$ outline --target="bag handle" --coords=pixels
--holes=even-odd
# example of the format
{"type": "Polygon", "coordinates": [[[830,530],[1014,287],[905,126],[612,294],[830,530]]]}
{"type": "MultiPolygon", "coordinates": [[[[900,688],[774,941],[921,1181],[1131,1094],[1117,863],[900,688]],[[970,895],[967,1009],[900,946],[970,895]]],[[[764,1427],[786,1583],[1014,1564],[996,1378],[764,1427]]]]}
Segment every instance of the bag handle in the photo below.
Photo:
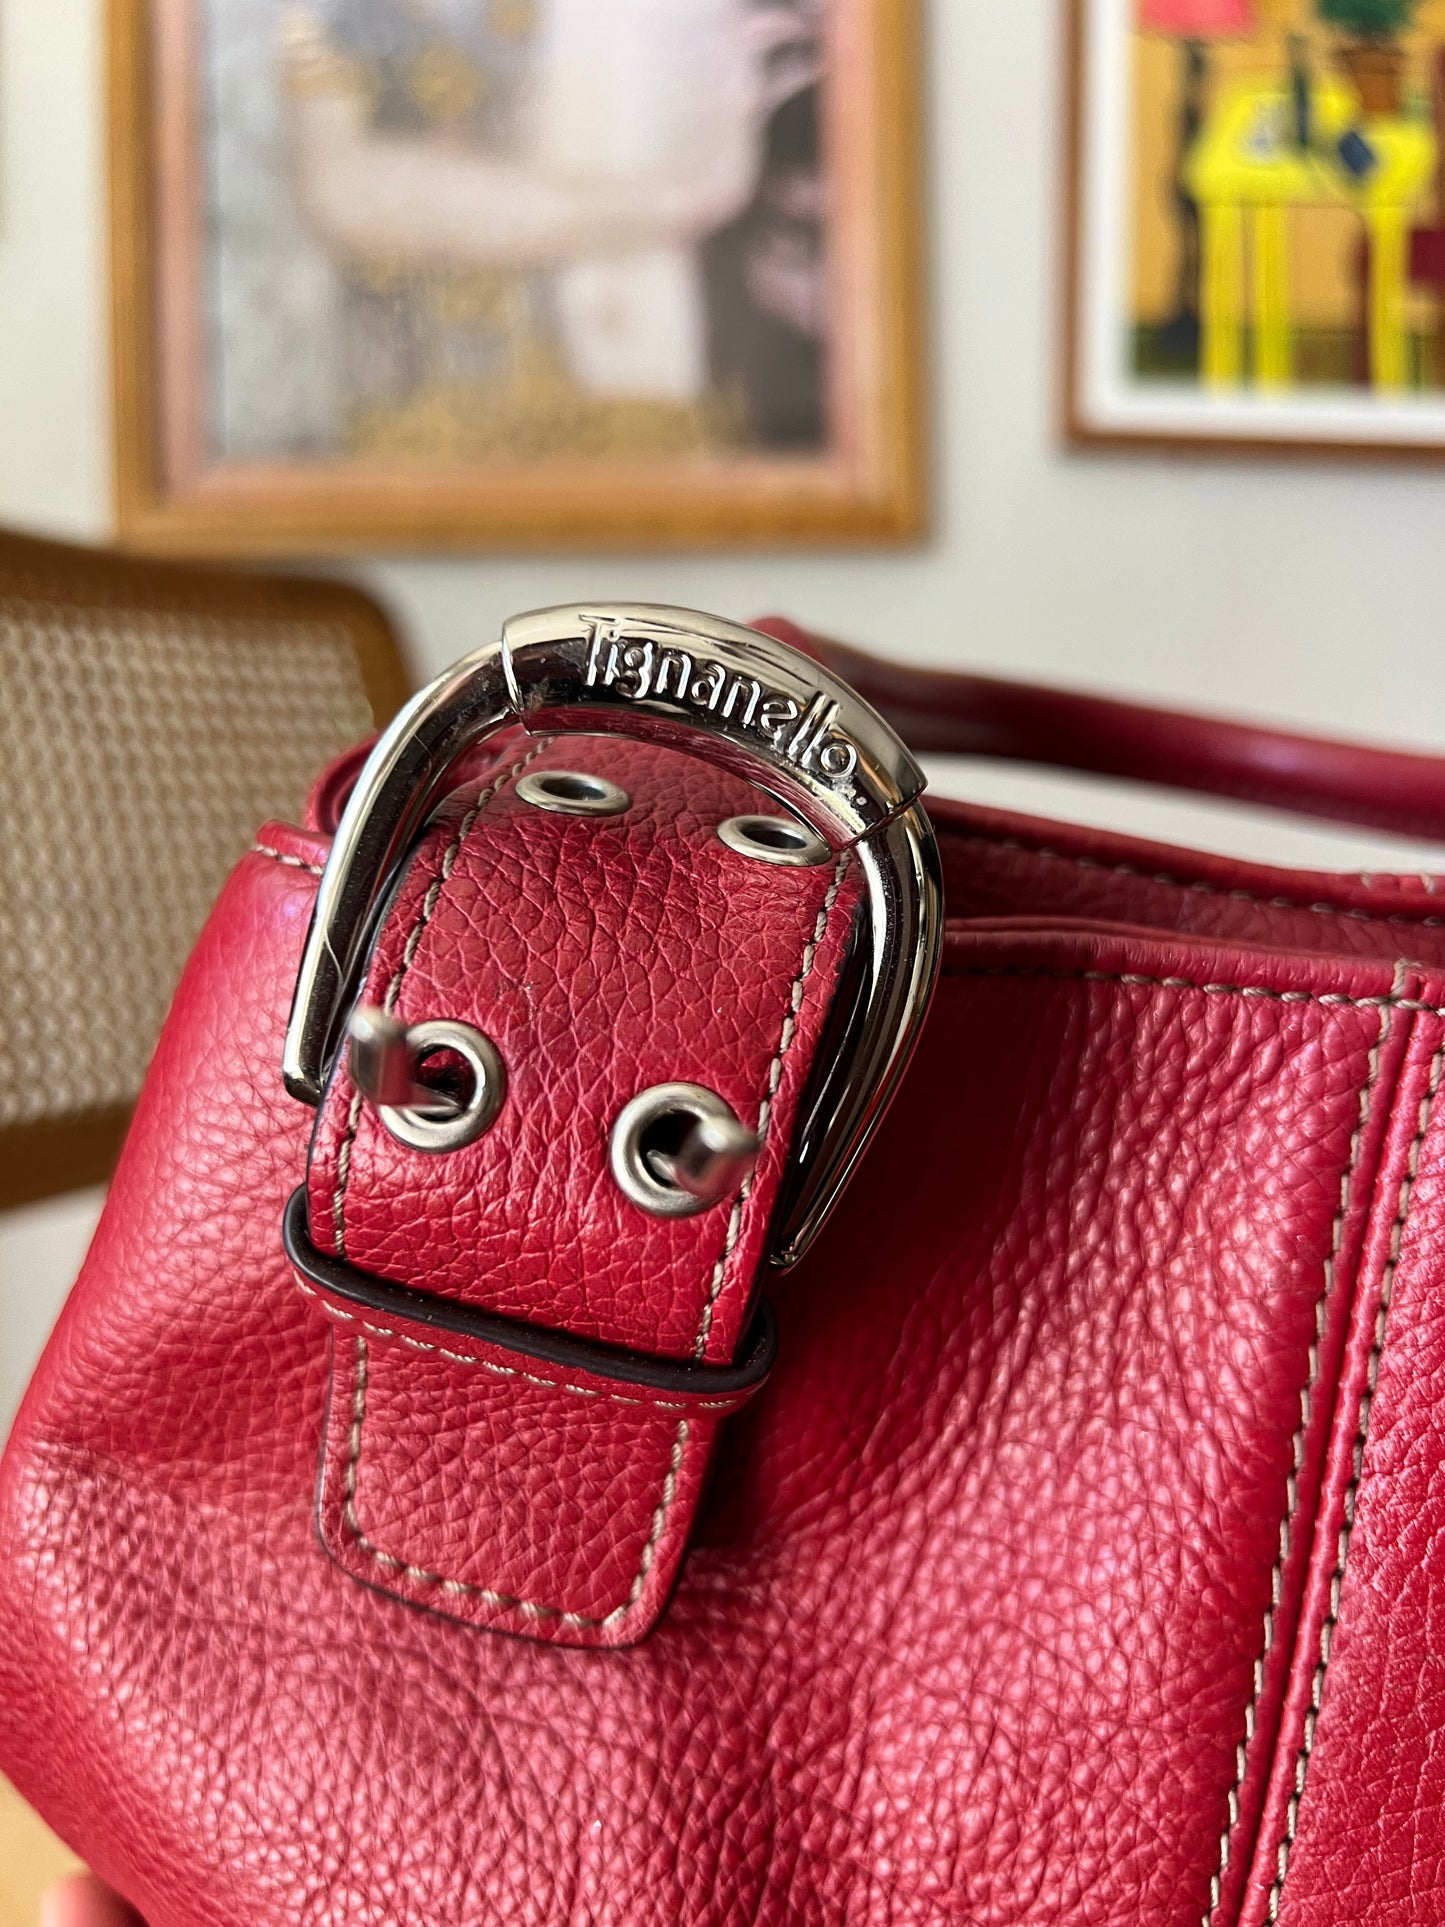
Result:
{"type": "Polygon", "coordinates": [[[1445,759],[1345,742],[975,674],[903,665],[808,631],[781,617],[765,617],[755,626],[821,660],[881,712],[914,750],[980,756],[1063,768],[1211,795],[1428,841],[1445,841],[1445,759]]]}

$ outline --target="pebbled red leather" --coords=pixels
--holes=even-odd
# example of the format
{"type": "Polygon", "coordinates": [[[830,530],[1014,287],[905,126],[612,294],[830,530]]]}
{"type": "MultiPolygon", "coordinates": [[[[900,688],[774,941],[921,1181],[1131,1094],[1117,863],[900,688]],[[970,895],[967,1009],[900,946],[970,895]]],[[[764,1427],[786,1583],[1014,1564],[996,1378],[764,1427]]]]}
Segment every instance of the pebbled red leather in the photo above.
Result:
{"type": "MultiPolygon", "coordinates": [[[[709,1364],[731,1363],[745,1333],[800,1101],[847,949],[860,888],[848,857],[801,869],[759,863],[726,846],[716,832],[724,818],[770,807],[757,791],[674,753],[575,736],[550,747],[524,741],[456,797],[419,846],[375,943],[363,996],[411,1024],[443,1016],[473,1025],[494,1041],[508,1069],[507,1096],[495,1125],[472,1145],[441,1157],[399,1144],[339,1069],[326,1094],[308,1163],[312,1240],[361,1270],[481,1309],[653,1356],[709,1364]],[[763,1141],[758,1166],[735,1198],[685,1220],[652,1217],[625,1197],[609,1174],[610,1124],[641,1090],[680,1080],[713,1089],[763,1141]],[[541,811],[518,799],[516,778],[550,769],[580,770],[616,782],[632,800],[625,814],[603,819],[541,811]]],[[[630,1644],[652,1628],[675,1579],[722,1418],[713,1401],[646,1397],[494,1357],[334,1305],[333,1367],[318,1518],[328,1552],[355,1577],[457,1619],[573,1646],[630,1644]]]]}
{"type": "MultiPolygon", "coordinates": [[[[93,1251],[31,1389],[0,1473],[0,1762],[52,1823],[159,1927],[818,1924],[1097,1927],[1433,1922],[1445,1915],[1438,1655],[1444,1630],[1440,1262],[1445,1243],[1445,937],[1426,882],[1291,876],[938,804],[950,913],[943,978],[921,1051],[868,1159],[810,1259],[774,1286],[782,1343],[770,1383],[723,1427],[670,1603],[642,1644],[600,1652],[495,1635],[394,1584],[363,1584],[317,1540],[316,1465],[328,1409],[355,1397],[355,1341],[300,1292],[279,1247],[281,1208],[306,1171],[310,1118],[279,1086],[281,1038],[326,837],[271,825],[231,879],[180,988],[93,1251]]],[[[719,903],[702,826],[726,801],[717,779],[609,745],[647,802],[622,854],[592,873],[563,819],[524,818],[499,794],[487,826],[507,864],[466,867],[399,993],[465,995],[484,1026],[536,1043],[538,1087],[600,1120],[627,1080],[651,1081],[658,1023],[674,1051],[691,1038],[757,1102],[827,873],[748,871],[750,899],[685,960],[670,905],[719,903]],[[615,959],[609,984],[669,986],[676,1000],[608,1002],[586,971],[624,915],[646,954],[615,959]],[[579,1066],[568,1022],[613,1053],[579,1066]],[[676,860],[658,882],[665,787],[676,860]],[[683,998],[707,969],[736,994],[683,998]],[[618,874],[657,883],[622,906],[618,874]]],[[[621,1259],[620,1242],[654,1235],[597,1204],[598,1141],[553,1113],[545,1152],[519,1110],[506,1173],[478,1170],[434,1208],[392,1145],[355,1134],[342,1241],[358,1261],[462,1298],[686,1354],[713,1225],[695,1219],[658,1274],[621,1259]]],[[[574,1476],[601,1436],[573,1437],[556,1386],[526,1387],[371,1336],[366,1396],[386,1470],[364,1493],[375,1541],[455,1554],[454,1576],[490,1586],[495,1550],[607,1606],[627,1575],[620,1530],[579,1549],[549,1530],[531,1472],[549,1453],[574,1476]]],[[[321,1119],[310,1184],[318,1239],[346,1128],[342,1090],[321,1119]]],[[[617,1425],[625,1516],[653,1415],[617,1425]]],[[[418,858],[382,946],[394,944],[453,820],[418,858]]],[[[595,1523],[607,1501],[572,1480],[553,1485],[595,1523]]],[[[725,1308],[734,1347],[750,1290],[740,1278],[725,1308]]]]}

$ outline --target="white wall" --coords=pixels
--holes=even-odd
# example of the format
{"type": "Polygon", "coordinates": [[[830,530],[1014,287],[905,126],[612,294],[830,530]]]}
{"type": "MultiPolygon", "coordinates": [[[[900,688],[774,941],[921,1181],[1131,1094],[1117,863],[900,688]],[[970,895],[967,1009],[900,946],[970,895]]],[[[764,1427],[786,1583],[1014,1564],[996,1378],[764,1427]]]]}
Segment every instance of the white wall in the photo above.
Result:
{"type": "MultiPolygon", "coordinates": [[[[378,561],[359,572],[389,599],[410,629],[418,671],[434,669],[494,631],[507,611],[583,594],[622,593],[707,607],[736,617],[779,609],[883,649],[1184,700],[1425,745],[1445,743],[1445,471],[1070,454],[1054,437],[1060,96],[1056,0],[931,0],[928,72],[937,519],[933,540],[913,553],[378,561]]],[[[0,520],[63,533],[104,536],[109,514],[98,25],[96,0],[5,0],[0,7],[0,520]]],[[[58,1230],[53,1265],[32,1213],[22,1248],[0,1220],[0,1271],[24,1262],[37,1294],[52,1291],[72,1249],[58,1230]]],[[[1290,851],[1227,826],[1194,832],[1204,841],[1290,851]]]]}
{"type": "MultiPolygon", "coordinates": [[[[586,591],[626,589],[742,614],[781,606],[880,646],[1178,696],[1430,743],[1445,737],[1445,691],[1430,674],[1445,619],[1445,471],[1065,454],[1053,436],[1060,99],[1056,0],[933,0],[928,64],[937,515],[935,540],[911,554],[394,562],[367,571],[407,615],[427,666],[449,658],[512,609],[586,591]]],[[[94,0],[6,0],[0,11],[0,518],[58,531],[104,535],[108,519],[97,6],[94,0]]]]}

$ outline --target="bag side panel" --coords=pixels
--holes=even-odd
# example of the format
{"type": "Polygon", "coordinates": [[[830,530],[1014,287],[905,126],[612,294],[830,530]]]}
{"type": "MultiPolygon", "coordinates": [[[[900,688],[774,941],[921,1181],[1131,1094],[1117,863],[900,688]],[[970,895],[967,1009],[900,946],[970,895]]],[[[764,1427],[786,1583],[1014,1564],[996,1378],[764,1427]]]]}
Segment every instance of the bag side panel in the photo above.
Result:
{"type": "Polygon", "coordinates": [[[545,1649],[445,1621],[353,1584],[318,1544],[312,1502],[331,1329],[296,1289],[279,1249],[280,1212],[304,1165],[306,1113],[283,1097],[275,1067],[315,879],[307,869],[254,855],[235,876],[183,983],[98,1241],[20,1419],[0,1484],[0,1762],[57,1828],[160,1927],[478,1927],[486,1921],[619,1927],[1050,1922],[1053,1927],[1198,1927],[1217,1879],[1242,1865],[1270,1749],[1324,1450],[1373,1204],[1396,1188],[1397,1090],[1414,1091],[1431,1052],[1419,987],[1395,987],[1388,967],[1093,934],[955,933],[928,1034],[894,1112],[821,1243],[778,1294],[782,1343],[774,1380],[725,1435],[706,1509],[669,1611],[650,1640],[624,1654],[545,1649]]]}

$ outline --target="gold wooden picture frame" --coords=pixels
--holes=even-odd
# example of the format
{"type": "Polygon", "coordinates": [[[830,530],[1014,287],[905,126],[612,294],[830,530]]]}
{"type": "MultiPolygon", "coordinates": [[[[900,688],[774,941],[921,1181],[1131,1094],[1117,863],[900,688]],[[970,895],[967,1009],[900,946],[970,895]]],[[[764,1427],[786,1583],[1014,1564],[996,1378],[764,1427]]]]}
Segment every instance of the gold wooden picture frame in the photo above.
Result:
{"type": "Polygon", "coordinates": [[[370,0],[108,0],[117,525],[122,542],[159,553],[261,554],[353,550],[908,543],[925,528],[916,0],[679,1],[678,27],[665,48],[642,6],[569,0],[370,0]]]}

